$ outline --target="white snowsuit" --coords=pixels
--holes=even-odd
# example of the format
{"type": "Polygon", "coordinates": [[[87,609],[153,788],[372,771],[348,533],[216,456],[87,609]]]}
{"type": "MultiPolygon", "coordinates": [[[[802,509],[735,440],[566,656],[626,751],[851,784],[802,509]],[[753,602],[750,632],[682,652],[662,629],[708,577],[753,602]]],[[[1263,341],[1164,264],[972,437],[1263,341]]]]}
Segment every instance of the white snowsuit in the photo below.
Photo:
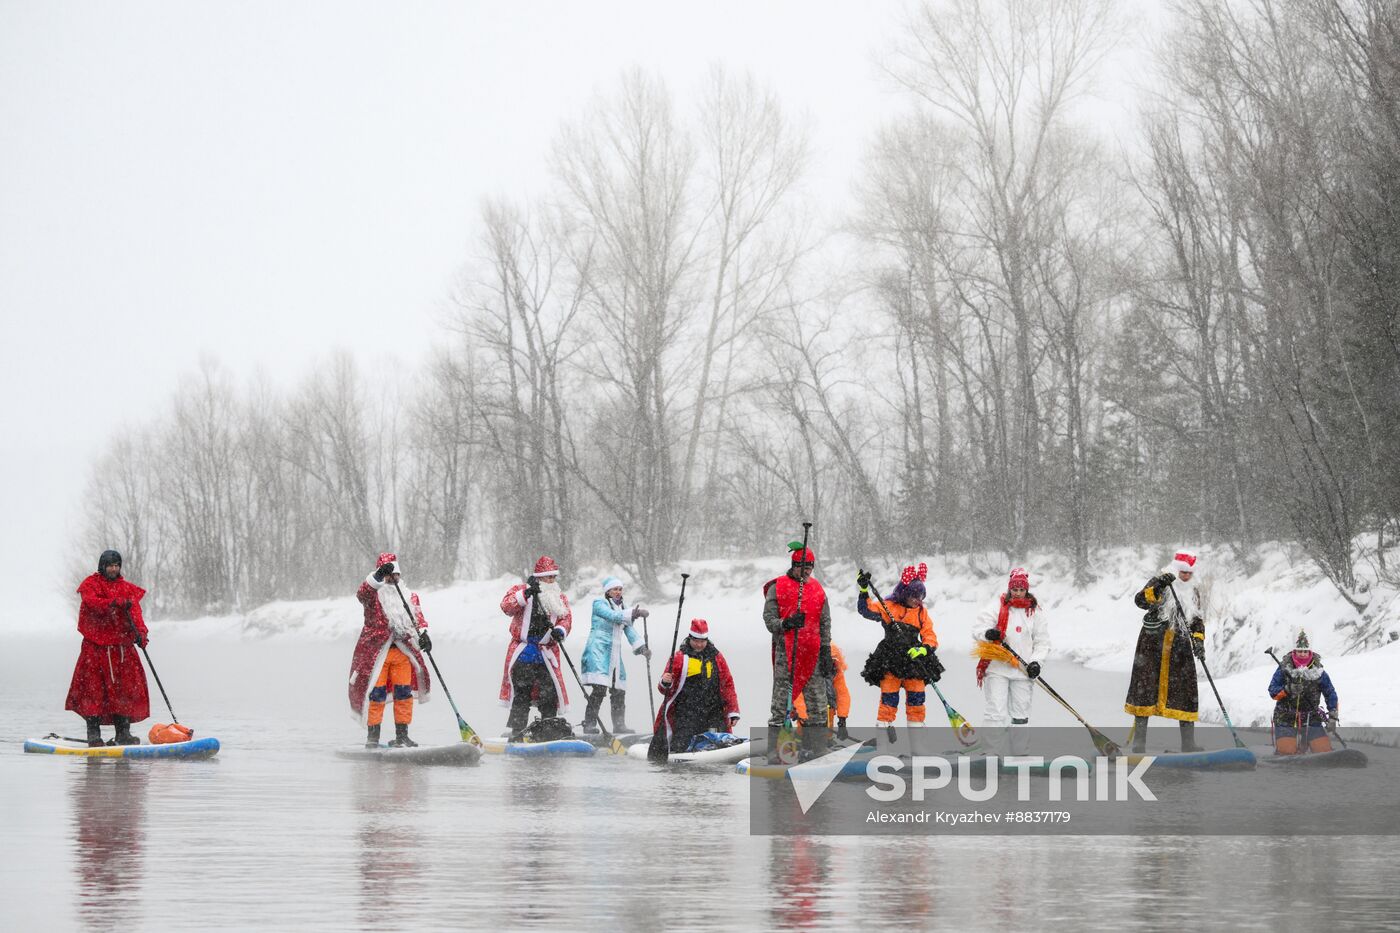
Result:
{"type": "MultiPolygon", "coordinates": [[[[1006,727],[1026,725],[1029,721],[1034,685],[1021,668],[1001,661],[991,661],[986,671],[982,686],[984,696],[983,725],[993,732],[989,737],[996,744],[1006,727]]],[[[1009,607],[1005,643],[1027,662],[1043,662],[1048,653],[1050,645],[1045,609],[1042,604],[1031,615],[1024,609],[1009,607]]],[[[978,642],[986,642],[985,631],[996,627],[1002,601],[998,598],[978,614],[973,636],[978,642]]],[[[1011,754],[1022,754],[1026,736],[1017,736],[1024,730],[1012,730],[1011,754]]]]}

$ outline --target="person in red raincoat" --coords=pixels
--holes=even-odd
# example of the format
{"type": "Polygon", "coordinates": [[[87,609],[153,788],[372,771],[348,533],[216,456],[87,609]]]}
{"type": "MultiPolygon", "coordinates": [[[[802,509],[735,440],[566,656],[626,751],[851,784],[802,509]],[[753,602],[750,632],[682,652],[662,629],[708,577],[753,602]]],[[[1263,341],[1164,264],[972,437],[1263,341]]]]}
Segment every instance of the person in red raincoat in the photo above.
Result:
{"type": "Polygon", "coordinates": [[[803,694],[811,728],[804,728],[803,739],[810,755],[824,750],[829,736],[827,727],[827,683],[836,673],[831,650],[831,611],[823,587],[812,575],[815,558],[811,550],[795,544],[792,548],[791,567],[787,573],[766,583],[763,588],[765,596],[763,620],[773,639],[772,656],[774,675],[769,724],[775,727],[783,725],[794,697],[803,694]],[[795,651],[794,676],[787,672],[795,651]],[[797,605],[801,593],[801,610],[797,605]]]}
{"type": "Polygon", "coordinates": [[[669,661],[660,679],[658,689],[666,698],[658,712],[654,727],[655,735],[664,735],[669,753],[686,752],[695,736],[710,731],[732,733],[737,726],[740,714],[733,678],[726,660],[709,640],[707,620],[693,619],[687,637],[669,661]]]}
{"type": "Polygon", "coordinates": [[[376,569],[358,588],[356,595],[364,610],[363,628],[352,658],[349,692],[352,715],[367,728],[366,747],[378,747],[385,705],[392,690],[396,736],[390,745],[396,747],[416,747],[417,743],[408,736],[408,727],[412,720],[414,699],[428,702],[431,683],[422,652],[431,650],[431,642],[417,592],[404,593],[399,585],[401,570],[396,554],[386,552],[379,555],[376,569]]]}
{"type": "Polygon", "coordinates": [[[89,746],[102,746],[101,725],[115,725],[115,736],[110,744],[140,744],[140,740],[131,734],[131,723],[150,717],[146,678],[137,647],[147,644],[148,635],[140,603],[147,591],[122,578],[122,556],[114,550],[105,550],[99,557],[98,572],[87,577],[77,589],[81,599],[77,627],[83,639],[64,708],[84,718],[89,746]]]}
{"type": "Polygon", "coordinates": [[[509,708],[507,726],[512,742],[524,737],[531,705],[538,707],[542,720],[552,720],[568,709],[568,698],[562,673],[560,645],[571,631],[572,618],[567,596],[562,592],[557,564],[549,556],[541,556],[534,566],[534,572],[525,583],[512,586],[501,600],[501,611],[511,618],[509,629],[511,638],[505,661],[499,696],[501,704],[509,708]]]}

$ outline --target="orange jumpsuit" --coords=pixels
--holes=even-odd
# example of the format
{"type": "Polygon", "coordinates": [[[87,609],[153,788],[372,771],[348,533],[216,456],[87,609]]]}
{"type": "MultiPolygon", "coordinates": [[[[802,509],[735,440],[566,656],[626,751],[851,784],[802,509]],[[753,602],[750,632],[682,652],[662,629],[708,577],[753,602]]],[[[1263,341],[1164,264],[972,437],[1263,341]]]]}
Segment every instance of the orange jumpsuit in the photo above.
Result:
{"type": "Polygon", "coordinates": [[[391,646],[387,653],[374,688],[369,695],[368,722],[370,726],[381,725],[390,685],[393,691],[394,721],[396,725],[406,725],[412,722],[414,700],[412,687],[414,671],[410,659],[396,646],[391,646]]]}

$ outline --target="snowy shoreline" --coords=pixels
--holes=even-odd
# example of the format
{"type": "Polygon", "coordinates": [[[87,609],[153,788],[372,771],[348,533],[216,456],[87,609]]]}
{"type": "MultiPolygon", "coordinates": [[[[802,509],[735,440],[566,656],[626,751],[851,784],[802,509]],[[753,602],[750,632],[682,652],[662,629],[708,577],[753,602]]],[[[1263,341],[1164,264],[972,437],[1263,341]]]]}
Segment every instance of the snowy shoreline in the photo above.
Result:
{"type": "MultiPolygon", "coordinates": [[[[1273,704],[1264,691],[1274,665],[1263,650],[1291,646],[1299,627],[1305,628],[1339,687],[1343,725],[1387,727],[1397,721],[1388,688],[1390,664],[1400,659],[1400,595],[1382,583],[1372,584],[1368,609],[1359,614],[1293,545],[1271,544],[1257,549],[1254,572],[1245,571],[1224,551],[1203,551],[1202,593],[1206,601],[1207,662],[1237,726],[1267,725],[1273,704]],[[1350,650],[1359,630],[1390,641],[1363,651],[1350,650]]],[[[1067,557],[1034,553],[1028,561],[1033,587],[1049,616],[1053,658],[1071,661],[1098,672],[1128,672],[1142,614],[1132,603],[1133,593],[1166,562],[1164,548],[1118,548],[1095,554],[1096,579],[1082,589],[1073,586],[1067,557]]],[[[339,640],[357,635],[362,611],[352,594],[328,599],[272,602],[243,613],[176,620],[152,619],[155,638],[339,640]]],[[[693,561],[682,566],[690,574],[684,616],[708,618],[726,650],[763,650],[769,637],[759,622],[762,584],[785,568],[782,558],[693,561]]],[[[1004,586],[1003,558],[991,553],[943,556],[929,561],[928,598],[944,659],[961,660],[971,649],[975,617],[1004,586]]],[[[420,591],[435,641],[496,646],[503,637],[505,623],[498,602],[515,580],[504,576],[420,591]]],[[[832,600],[835,638],[851,659],[873,648],[878,633],[854,613],[854,566],[824,561],[818,569],[832,600]]],[[[579,639],[586,635],[588,605],[595,596],[598,579],[621,568],[585,568],[566,577],[579,639]]],[[[675,587],[653,598],[633,586],[628,591],[629,604],[643,603],[655,609],[649,622],[652,642],[668,642],[675,619],[675,587]]],[[[1201,720],[1221,723],[1218,707],[1201,677],[1201,720]]],[[[876,586],[888,590],[898,569],[883,565],[876,570],[876,586]]],[[[66,623],[48,631],[68,633],[66,623]]]]}

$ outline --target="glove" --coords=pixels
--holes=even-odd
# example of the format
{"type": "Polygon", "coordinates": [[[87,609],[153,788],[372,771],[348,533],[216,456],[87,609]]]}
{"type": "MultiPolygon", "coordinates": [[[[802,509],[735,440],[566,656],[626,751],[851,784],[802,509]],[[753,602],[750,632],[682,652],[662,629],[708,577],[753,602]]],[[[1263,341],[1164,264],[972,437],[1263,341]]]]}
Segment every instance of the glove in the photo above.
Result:
{"type": "Polygon", "coordinates": [[[567,630],[562,626],[555,626],[552,630],[553,639],[557,642],[561,642],[567,637],[567,630]]]}
{"type": "Polygon", "coordinates": [[[928,655],[928,648],[922,645],[918,645],[908,649],[906,653],[907,657],[911,660],[915,660],[928,655]]]}
{"type": "Polygon", "coordinates": [[[1039,677],[1041,670],[1041,666],[1039,662],[1035,661],[1031,661],[1026,666],[1025,672],[1029,678],[1033,680],[1039,677]]]}
{"type": "Polygon", "coordinates": [[[795,612],[782,620],[782,626],[784,630],[799,630],[803,628],[805,624],[805,617],[803,613],[795,612]]]}
{"type": "Polygon", "coordinates": [[[644,618],[649,616],[649,611],[641,606],[637,606],[631,612],[631,619],[644,618]]]}
{"type": "Polygon", "coordinates": [[[847,717],[838,717],[837,734],[838,739],[843,740],[849,740],[849,736],[847,728],[847,717]]]}
{"type": "Polygon", "coordinates": [[[659,679],[659,689],[664,691],[670,687],[673,679],[671,673],[666,673],[659,679]]]}
{"type": "Polygon", "coordinates": [[[858,573],[856,580],[858,587],[861,592],[866,592],[869,588],[872,581],[872,577],[870,573],[861,569],[858,573]]]}
{"type": "Polygon", "coordinates": [[[134,643],[141,648],[145,648],[149,643],[149,638],[148,634],[136,632],[134,636],[134,643]]]}
{"type": "Polygon", "coordinates": [[[643,644],[634,650],[634,654],[642,656],[649,661],[652,657],[652,651],[647,645],[643,644]]]}
{"type": "Polygon", "coordinates": [[[1004,640],[1004,635],[998,628],[989,628],[984,633],[984,637],[987,642],[998,643],[1004,640]]]}
{"type": "Polygon", "coordinates": [[[432,642],[426,629],[422,629],[419,634],[418,643],[420,650],[431,652],[432,648],[432,642]]]}
{"type": "Polygon", "coordinates": [[[1154,578],[1151,582],[1155,590],[1160,591],[1170,586],[1175,581],[1175,575],[1171,572],[1165,572],[1154,578]]]}
{"type": "Polygon", "coordinates": [[[377,582],[383,583],[385,574],[384,568],[381,567],[373,573],[373,579],[377,582]]]}
{"type": "Polygon", "coordinates": [[[1193,636],[1191,640],[1192,644],[1191,649],[1195,657],[1203,661],[1205,658],[1205,644],[1204,640],[1193,636]]]}
{"type": "Polygon", "coordinates": [[[1339,715],[1337,711],[1333,710],[1329,712],[1326,726],[1327,730],[1335,732],[1339,725],[1339,715]]]}
{"type": "Polygon", "coordinates": [[[728,730],[732,735],[734,733],[740,718],[740,714],[731,714],[728,718],[728,730]]]}
{"type": "Polygon", "coordinates": [[[526,581],[527,585],[525,591],[526,598],[532,598],[540,593],[539,581],[535,576],[531,575],[526,581]]]}
{"type": "Polygon", "coordinates": [[[831,678],[835,676],[836,668],[833,655],[829,647],[821,649],[819,660],[819,670],[822,676],[826,678],[831,678]]]}

